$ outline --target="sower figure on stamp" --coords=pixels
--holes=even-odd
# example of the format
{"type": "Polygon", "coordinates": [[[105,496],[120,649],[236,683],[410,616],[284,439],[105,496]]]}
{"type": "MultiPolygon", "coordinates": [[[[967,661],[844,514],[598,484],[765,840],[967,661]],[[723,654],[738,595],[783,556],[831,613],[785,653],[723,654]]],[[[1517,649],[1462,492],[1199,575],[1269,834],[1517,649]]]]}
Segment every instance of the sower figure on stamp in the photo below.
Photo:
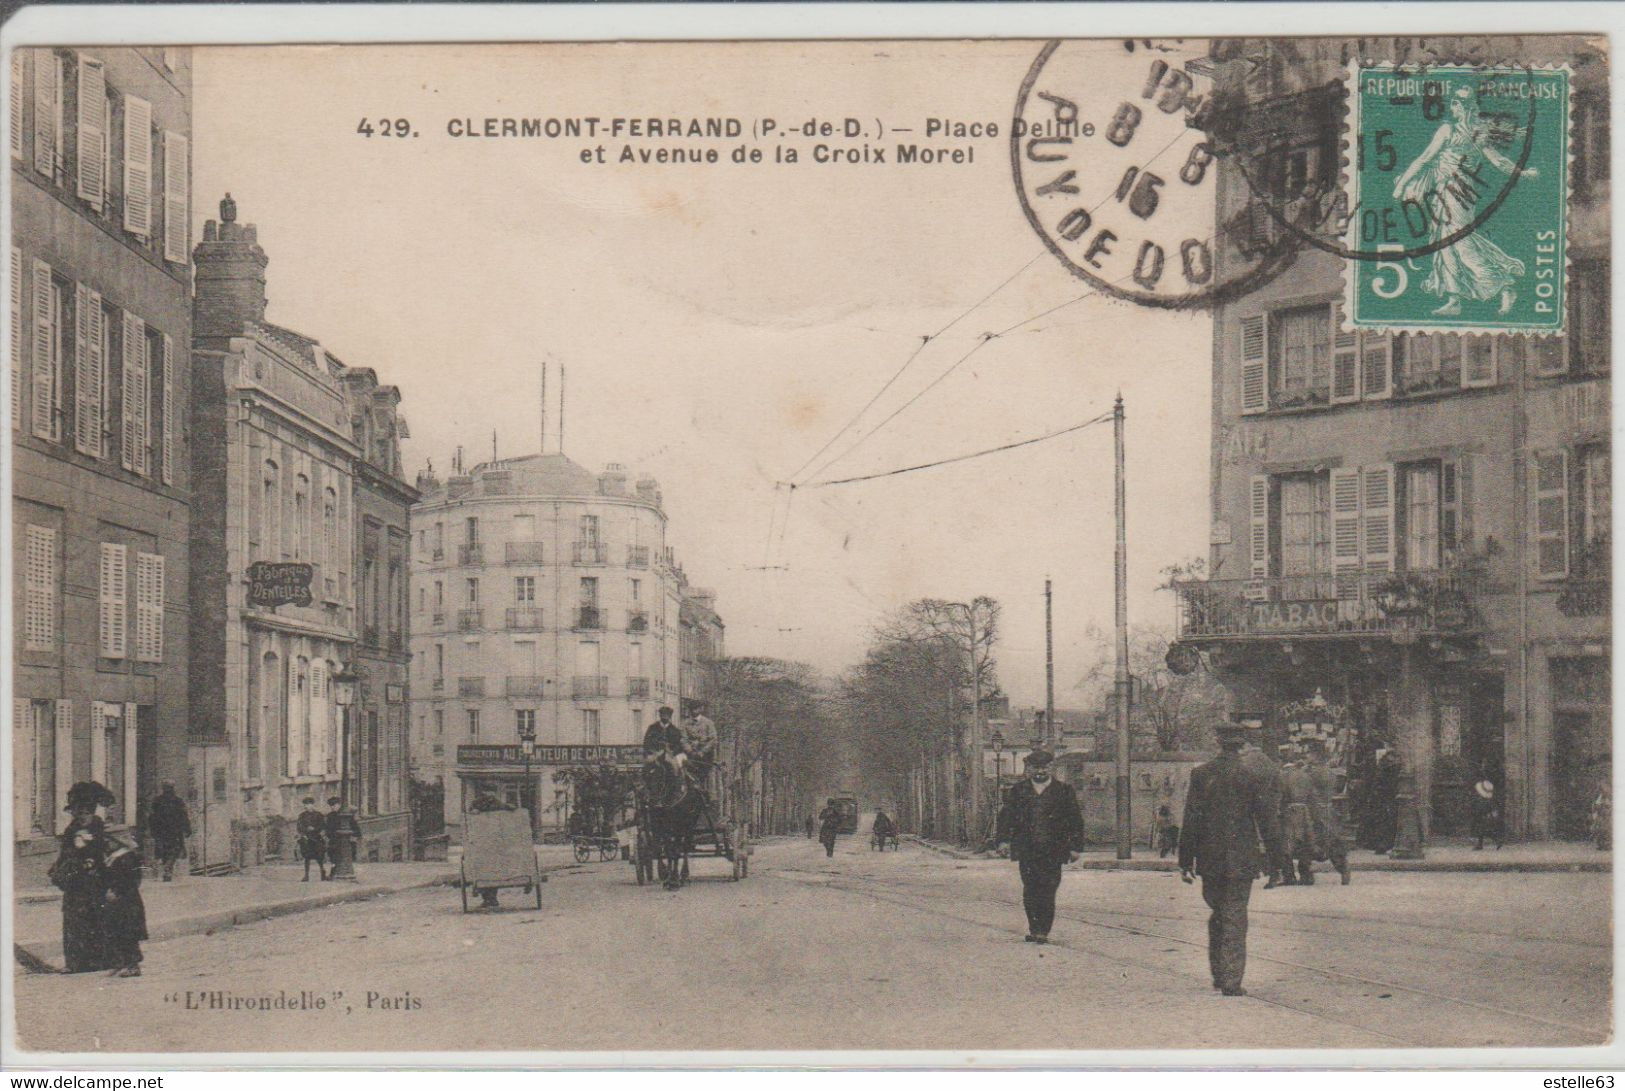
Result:
{"type": "Polygon", "coordinates": [[[185,840],[191,836],[192,830],[185,803],[177,797],[173,782],[163,781],[160,794],[152,800],[150,824],[154,852],[161,865],[163,882],[172,882],[175,861],[185,852],[185,840]]]}
{"type": "Polygon", "coordinates": [[[1246,767],[1241,756],[1244,728],[1226,721],[1214,726],[1222,750],[1217,758],[1192,772],[1183,818],[1179,854],[1182,881],[1189,883],[1200,874],[1204,901],[1209,907],[1209,957],[1213,986],[1227,996],[1246,995],[1242,982],[1245,968],[1248,902],[1260,870],[1259,845],[1275,860],[1283,853],[1274,785],[1246,767]]]}
{"type": "Polygon", "coordinates": [[[1052,753],[1037,748],[1026,756],[1027,777],[1010,790],[1009,821],[1010,856],[1018,862],[1028,923],[1027,942],[1047,943],[1055,914],[1056,897],[1065,863],[1076,861],[1084,845],[1084,825],[1076,796],[1070,785],[1051,778],[1052,753]]]}

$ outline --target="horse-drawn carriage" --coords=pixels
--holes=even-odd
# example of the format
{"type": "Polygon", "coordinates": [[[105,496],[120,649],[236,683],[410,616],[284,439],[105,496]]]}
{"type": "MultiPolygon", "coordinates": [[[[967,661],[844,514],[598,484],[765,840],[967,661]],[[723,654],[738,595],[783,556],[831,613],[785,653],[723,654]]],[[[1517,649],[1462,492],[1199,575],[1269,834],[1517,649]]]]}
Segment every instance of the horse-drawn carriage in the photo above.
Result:
{"type": "Polygon", "coordinates": [[[748,877],[750,849],[743,823],[721,812],[703,777],[677,768],[662,759],[647,763],[635,789],[636,834],[631,859],[639,886],[658,881],[668,890],[677,890],[690,879],[690,859],[711,858],[727,860],[732,867],[728,878],[735,882],[748,877]]]}

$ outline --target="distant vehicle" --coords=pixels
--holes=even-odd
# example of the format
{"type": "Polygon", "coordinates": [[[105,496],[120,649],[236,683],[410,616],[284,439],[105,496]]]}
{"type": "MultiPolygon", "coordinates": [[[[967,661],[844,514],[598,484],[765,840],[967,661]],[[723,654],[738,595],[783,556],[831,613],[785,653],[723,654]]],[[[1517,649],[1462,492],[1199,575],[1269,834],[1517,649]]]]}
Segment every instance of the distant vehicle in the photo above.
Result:
{"type": "Polygon", "coordinates": [[[859,808],[856,796],[849,793],[833,795],[833,805],[840,815],[840,821],[837,832],[844,834],[852,834],[857,832],[859,824],[859,808]]]}

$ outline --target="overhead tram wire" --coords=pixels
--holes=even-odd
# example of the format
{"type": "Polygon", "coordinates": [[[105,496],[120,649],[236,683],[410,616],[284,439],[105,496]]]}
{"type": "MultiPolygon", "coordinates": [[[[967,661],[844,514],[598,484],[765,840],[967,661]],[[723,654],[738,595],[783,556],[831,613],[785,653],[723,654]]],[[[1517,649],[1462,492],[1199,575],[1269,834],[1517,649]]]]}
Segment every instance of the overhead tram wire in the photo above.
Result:
{"type": "Polygon", "coordinates": [[[817,481],[795,486],[800,489],[815,489],[870,481],[971,460],[1040,443],[1112,420],[1113,414],[1108,412],[1087,421],[1041,435],[974,452],[892,470],[846,478],[817,481]]]}
{"type": "MultiPolygon", "coordinates": [[[[976,302],[960,312],[946,324],[933,333],[923,336],[920,342],[901,365],[859,411],[843,425],[788,478],[788,482],[793,483],[871,409],[913,363],[930,343],[946,333],[966,317],[984,305],[1045,255],[1042,250],[976,302]]],[[[1180,132],[1147,160],[1144,167],[1148,167],[1187,134],[1180,132]]],[[[1113,198],[1109,194],[1088,210],[1091,215],[1113,198]]],[[[818,472],[823,472],[839,458],[826,462],[818,472]]],[[[973,352],[987,342],[985,338],[972,348],[973,352]]],[[[1023,321],[1010,329],[1019,328],[1023,321]]],[[[963,362],[963,357],[954,366],[963,362]]]]}

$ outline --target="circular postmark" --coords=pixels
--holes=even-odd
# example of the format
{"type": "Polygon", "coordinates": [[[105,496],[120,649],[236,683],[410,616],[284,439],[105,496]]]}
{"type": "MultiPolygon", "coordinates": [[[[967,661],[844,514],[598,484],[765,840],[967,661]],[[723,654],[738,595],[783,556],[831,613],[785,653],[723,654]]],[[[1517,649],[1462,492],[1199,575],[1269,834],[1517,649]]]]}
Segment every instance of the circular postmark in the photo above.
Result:
{"type": "Polygon", "coordinates": [[[1290,239],[1276,237],[1257,247],[1219,252],[1225,229],[1216,223],[1219,154],[1205,129],[1220,107],[1203,43],[1134,46],[1113,41],[1050,41],[1038,52],[1018,91],[1010,133],[1011,168],[1023,213],[1046,247],[1068,270],[1103,293],[1143,305],[1174,310],[1207,307],[1252,291],[1289,268],[1300,250],[1290,239]]]}

